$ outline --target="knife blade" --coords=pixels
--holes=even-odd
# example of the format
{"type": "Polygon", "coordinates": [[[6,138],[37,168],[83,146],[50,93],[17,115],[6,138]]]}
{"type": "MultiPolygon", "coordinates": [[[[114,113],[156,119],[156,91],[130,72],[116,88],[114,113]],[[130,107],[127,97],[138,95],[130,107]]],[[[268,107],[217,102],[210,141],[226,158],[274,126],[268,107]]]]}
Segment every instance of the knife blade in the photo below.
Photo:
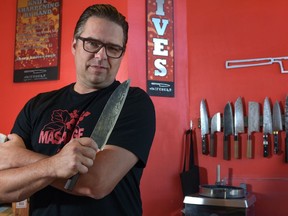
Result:
{"type": "Polygon", "coordinates": [[[269,99],[267,96],[264,101],[263,114],[263,155],[264,157],[268,157],[269,155],[269,134],[272,134],[272,117],[270,104],[269,99]]]}
{"type": "Polygon", "coordinates": [[[282,121],[282,117],[280,105],[277,99],[273,106],[272,123],[273,132],[274,140],[274,153],[277,154],[279,153],[279,131],[282,131],[283,129],[282,121]]]}
{"type": "Polygon", "coordinates": [[[259,103],[255,102],[249,102],[248,105],[248,135],[247,152],[247,158],[252,158],[252,133],[255,132],[259,132],[260,128],[260,114],[259,103]]]}
{"type": "Polygon", "coordinates": [[[237,160],[238,159],[240,158],[239,151],[239,133],[243,133],[244,131],[244,116],[243,109],[242,98],[240,97],[238,97],[235,103],[234,123],[235,130],[234,135],[234,156],[237,160]]]}
{"type": "Polygon", "coordinates": [[[219,111],[218,113],[214,114],[211,120],[211,125],[210,142],[210,146],[209,150],[210,149],[209,153],[212,157],[216,155],[215,148],[215,134],[216,132],[220,132],[221,130],[221,115],[219,111]]]}
{"type": "MultiPolygon", "coordinates": [[[[127,96],[130,84],[130,80],[128,79],[117,87],[109,98],[96,124],[90,136],[97,144],[99,149],[102,150],[105,146],[108,139],[115,125],[123,106],[127,96]]],[[[79,173],[67,180],[67,181],[64,187],[64,188],[68,190],[72,190],[74,187],[79,177],[79,173]]]]}
{"type": "Polygon", "coordinates": [[[285,131],[286,135],[285,140],[285,163],[288,163],[288,96],[286,96],[285,105],[285,131]]]}
{"type": "Polygon", "coordinates": [[[202,150],[202,154],[207,154],[207,134],[209,134],[208,116],[207,108],[206,107],[206,103],[205,99],[202,99],[200,105],[200,114],[201,132],[201,136],[202,150]]]}
{"type": "Polygon", "coordinates": [[[229,140],[229,136],[234,134],[233,119],[233,114],[232,107],[230,102],[229,102],[225,105],[223,117],[224,142],[223,155],[224,160],[229,160],[230,158],[230,149],[229,140]]]}

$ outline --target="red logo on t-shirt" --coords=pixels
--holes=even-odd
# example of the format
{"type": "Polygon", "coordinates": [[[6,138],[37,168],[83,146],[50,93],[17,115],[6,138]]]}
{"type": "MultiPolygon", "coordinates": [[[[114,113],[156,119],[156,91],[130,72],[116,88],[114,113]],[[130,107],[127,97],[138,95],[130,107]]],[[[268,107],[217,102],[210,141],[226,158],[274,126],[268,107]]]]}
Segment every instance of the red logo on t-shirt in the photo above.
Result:
{"type": "Polygon", "coordinates": [[[39,139],[39,143],[44,144],[55,144],[59,145],[64,143],[65,145],[72,138],[78,138],[82,136],[84,132],[84,128],[80,128],[79,123],[84,120],[83,119],[91,114],[91,113],[86,111],[79,114],[77,110],[75,110],[69,113],[69,111],[65,110],[54,110],[51,116],[51,122],[45,125],[41,131],[40,134],[39,139]]]}

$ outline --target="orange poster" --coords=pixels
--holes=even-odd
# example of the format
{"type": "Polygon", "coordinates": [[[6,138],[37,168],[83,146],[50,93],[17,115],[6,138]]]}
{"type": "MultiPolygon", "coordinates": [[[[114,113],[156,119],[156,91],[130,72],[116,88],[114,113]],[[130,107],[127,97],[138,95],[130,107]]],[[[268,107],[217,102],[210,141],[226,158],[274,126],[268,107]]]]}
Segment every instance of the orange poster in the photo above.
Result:
{"type": "Polygon", "coordinates": [[[146,14],[147,18],[147,91],[149,95],[154,96],[174,97],[174,31],[173,10],[174,12],[173,4],[173,0],[147,0],[146,3],[147,10],[146,14]]]}
{"type": "Polygon", "coordinates": [[[17,9],[16,34],[15,45],[14,76],[14,82],[29,82],[33,81],[56,80],[58,79],[60,32],[60,12],[61,0],[18,0],[17,9]]]}

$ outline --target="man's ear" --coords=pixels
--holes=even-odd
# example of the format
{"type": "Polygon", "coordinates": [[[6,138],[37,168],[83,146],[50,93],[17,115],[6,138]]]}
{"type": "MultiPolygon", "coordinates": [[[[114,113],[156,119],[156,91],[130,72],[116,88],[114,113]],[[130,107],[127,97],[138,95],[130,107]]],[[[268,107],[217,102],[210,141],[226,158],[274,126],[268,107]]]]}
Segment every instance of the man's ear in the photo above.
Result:
{"type": "Polygon", "coordinates": [[[75,38],[74,38],[71,45],[71,49],[73,56],[75,53],[76,47],[77,43],[76,45],[77,41],[75,38]]]}

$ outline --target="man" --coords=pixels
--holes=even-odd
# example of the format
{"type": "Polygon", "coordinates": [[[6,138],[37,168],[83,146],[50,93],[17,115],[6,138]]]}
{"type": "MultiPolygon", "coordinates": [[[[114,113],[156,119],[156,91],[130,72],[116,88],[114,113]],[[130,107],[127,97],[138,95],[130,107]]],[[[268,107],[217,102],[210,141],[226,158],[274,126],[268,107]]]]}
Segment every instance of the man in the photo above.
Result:
{"type": "Polygon", "coordinates": [[[89,137],[107,101],[112,93],[120,84],[115,78],[119,68],[126,46],[128,34],[128,24],[123,16],[111,5],[96,4],[87,8],[80,17],[75,28],[72,46],[72,52],[74,56],[77,77],[76,82],[55,91],[40,94],[30,100],[18,115],[8,141],[0,145],[0,202],[13,202],[23,200],[30,197],[30,215],[52,216],[61,215],[74,216],[113,215],[142,215],[142,209],[139,185],[143,170],[146,164],[155,131],[155,113],[153,103],[147,94],[139,88],[131,87],[118,120],[104,149],[99,151],[96,143],[89,137]],[[64,186],[68,178],[80,172],[79,180],[72,191],[65,190],[64,186]]]}

